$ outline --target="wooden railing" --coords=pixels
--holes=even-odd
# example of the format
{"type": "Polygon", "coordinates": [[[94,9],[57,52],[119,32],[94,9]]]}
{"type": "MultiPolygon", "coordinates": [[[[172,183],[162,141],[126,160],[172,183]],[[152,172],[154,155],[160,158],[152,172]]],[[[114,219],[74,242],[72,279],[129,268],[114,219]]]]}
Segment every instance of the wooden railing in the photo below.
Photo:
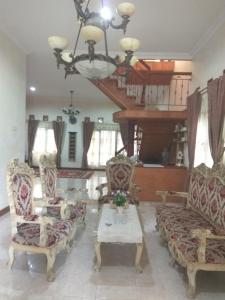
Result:
{"type": "Polygon", "coordinates": [[[153,72],[148,76],[151,76],[153,84],[148,84],[151,83],[151,78],[141,84],[132,85],[126,83],[126,78],[118,75],[112,77],[117,80],[119,88],[126,88],[128,96],[134,96],[136,100],[136,105],[144,106],[146,110],[147,109],[152,110],[156,110],[177,111],[186,109],[186,105],[187,97],[189,94],[191,78],[191,73],[187,72],[179,72],[167,73],[153,72]],[[167,84],[160,84],[161,82],[165,82],[164,78],[168,78],[168,76],[171,78],[167,84]]]}

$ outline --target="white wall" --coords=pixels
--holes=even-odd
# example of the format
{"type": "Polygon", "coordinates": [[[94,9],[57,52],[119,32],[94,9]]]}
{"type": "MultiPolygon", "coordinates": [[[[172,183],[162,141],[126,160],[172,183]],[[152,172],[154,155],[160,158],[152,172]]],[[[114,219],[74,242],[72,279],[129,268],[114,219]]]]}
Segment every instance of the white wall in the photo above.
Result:
{"type": "Polygon", "coordinates": [[[6,190],[6,170],[9,160],[16,157],[24,161],[25,149],[25,128],[26,86],[26,59],[24,54],[16,46],[12,41],[7,38],[4,34],[0,32],[0,109],[0,183],[0,209],[8,206],[8,202],[6,190]]]}
{"type": "Polygon", "coordinates": [[[218,29],[210,40],[206,44],[193,58],[193,77],[192,88],[193,90],[198,87],[203,88],[207,86],[207,81],[211,78],[215,78],[222,75],[223,69],[225,69],[225,24],[218,29]]]}
{"type": "Polygon", "coordinates": [[[43,115],[49,115],[49,121],[57,120],[56,119],[57,116],[62,116],[64,121],[66,122],[66,130],[61,159],[62,159],[61,163],[62,167],[72,167],[77,168],[81,167],[82,156],[83,152],[83,139],[82,122],[84,119],[84,117],[90,117],[91,121],[97,122],[98,117],[103,117],[105,123],[113,123],[112,116],[113,113],[120,110],[117,106],[110,102],[110,100],[106,99],[105,103],[101,103],[89,101],[79,101],[76,99],[74,99],[75,107],[81,112],[78,116],[78,122],[73,125],[69,124],[68,119],[69,118],[62,113],[62,108],[69,106],[69,99],[48,98],[32,95],[34,96],[30,96],[27,102],[27,119],[30,113],[35,115],[35,119],[42,120],[43,115]],[[73,131],[77,132],[77,135],[76,162],[68,162],[68,141],[69,131],[73,131]]]}

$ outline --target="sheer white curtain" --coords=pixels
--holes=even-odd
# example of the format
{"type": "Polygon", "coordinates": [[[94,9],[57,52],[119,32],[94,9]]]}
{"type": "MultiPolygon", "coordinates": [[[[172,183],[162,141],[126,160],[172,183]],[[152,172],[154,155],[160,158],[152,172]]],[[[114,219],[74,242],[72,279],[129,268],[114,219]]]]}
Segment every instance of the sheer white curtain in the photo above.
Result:
{"type": "Polygon", "coordinates": [[[202,163],[204,163],[209,167],[213,166],[213,161],[211,156],[209,143],[208,132],[208,100],[207,93],[203,95],[202,99],[202,103],[201,110],[199,118],[197,131],[196,142],[195,157],[194,166],[196,166],[202,163]]]}
{"type": "Polygon", "coordinates": [[[116,130],[94,130],[90,146],[88,153],[88,162],[89,166],[96,167],[100,167],[105,166],[107,161],[111,158],[115,156],[115,152],[122,148],[124,146],[123,145],[120,132],[116,130]]]}
{"type": "Polygon", "coordinates": [[[52,125],[52,122],[40,122],[37,131],[36,135],[33,149],[32,153],[33,157],[33,164],[34,166],[38,166],[39,159],[41,154],[47,154],[45,155],[51,154],[55,156],[57,152],[57,150],[55,142],[54,133],[52,125]]]}

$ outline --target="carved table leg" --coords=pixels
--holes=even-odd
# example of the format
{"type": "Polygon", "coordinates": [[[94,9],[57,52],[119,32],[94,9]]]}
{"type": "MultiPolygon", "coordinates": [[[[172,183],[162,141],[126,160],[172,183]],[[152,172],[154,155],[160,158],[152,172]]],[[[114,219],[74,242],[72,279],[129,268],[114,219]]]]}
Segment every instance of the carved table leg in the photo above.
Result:
{"type": "Polygon", "coordinates": [[[96,255],[97,260],[95,268],[96,271],[100,271],[101,263],[101,254],[100,249],[101,243],[96,241],[95,245],[95,249],[96,255]]]}
{"type": "Polygon", "coordinates": [[[135,262],[135,266],[137,271],[141,273],[143,270],[141,266],[140,267],[140,262],[143,250],[143,243],[138,243],[140,244],[136,244],[137,248],[135,262]]]}

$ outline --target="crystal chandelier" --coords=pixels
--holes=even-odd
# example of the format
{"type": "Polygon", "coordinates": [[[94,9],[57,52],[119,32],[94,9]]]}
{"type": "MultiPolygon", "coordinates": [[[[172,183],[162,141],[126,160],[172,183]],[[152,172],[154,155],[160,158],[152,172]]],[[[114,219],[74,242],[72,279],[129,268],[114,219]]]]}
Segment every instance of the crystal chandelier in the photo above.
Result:
{"type": "Polygon", "coordinates": [[[72,89],[70,92],[71,101],[69,107],[70,108],[64,108],[63,107],[62,112],[69,116],[69,121],[71,124],[75,124],[77,122],[77,118],[76,117],[80,112],[79,110],[75,110],[75,108],[72,101],[73,100],[73,96],[74,92],[72,89]]]}
{"type": "Polygon", "coordinates": [[[89,10],[89,5],[92,0],[73,0],[74,2],[78,20],[80,24],[73,52],[65,49],[69,46],[69,42],[67,38],[59,36],[52,36],[48,38],[49,47],[54,50],[54,54],[56,58],[58,68],[63,64],[65,71],[65,78],[71,74],[80,74],[89,79],[101,79],[106,78],[115,72],[119,66],[123,68],[125,76],[127,74],[131,66],[137,62],[137,57],[132,54],[138,49],[140,44],[138,39],[127,37],[120,39],[120,48],[125,52],[125,55],[117,56],[113,59],[109,54],[107,36],[107,30],[111,27],[114,29],[122,29],[126,34],[126,29],[131,17],[134,13],[135,7],[132,3],[126,2],[120,3],[117,8],[117,13],[122,19],[121,24],[114,24],[114,18],[111,17],[109,9],[104,4],[104,0],[101,0],[101,12],[94,12],[89,10]],[[80,34],[88,46],[88,53],[79,55],[76,54],[80,34]],[[95,45],[103,39],[104,41],[104,54],[100,53],[95,53],[95,45]]]}

